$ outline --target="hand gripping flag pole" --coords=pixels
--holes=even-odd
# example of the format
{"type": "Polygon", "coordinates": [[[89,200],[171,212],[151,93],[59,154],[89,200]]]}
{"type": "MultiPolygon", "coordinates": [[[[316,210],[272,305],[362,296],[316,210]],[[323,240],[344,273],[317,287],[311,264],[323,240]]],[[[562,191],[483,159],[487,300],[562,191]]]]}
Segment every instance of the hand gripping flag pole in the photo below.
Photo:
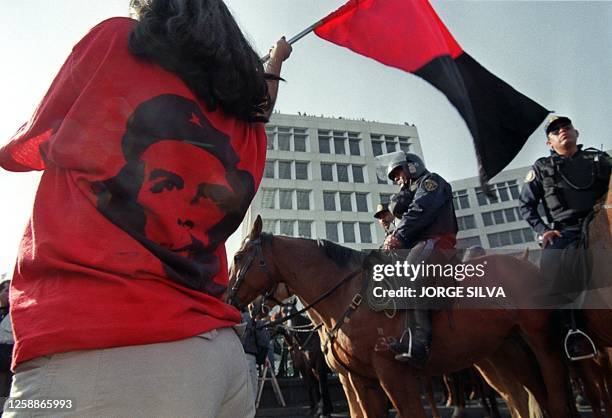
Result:
{"type": "MultiPolygon", "coordinates": [[[[292,45],[293,44],[311,32],[319,26],[325,21],[322,19],[313,24],[296,35],[290,39],[289,39],[288,43],[292,45]]],[[[263,63],[267,62],[270,58],[270,54],[268,54],[261,58],[262,63],[263,63]]]]}

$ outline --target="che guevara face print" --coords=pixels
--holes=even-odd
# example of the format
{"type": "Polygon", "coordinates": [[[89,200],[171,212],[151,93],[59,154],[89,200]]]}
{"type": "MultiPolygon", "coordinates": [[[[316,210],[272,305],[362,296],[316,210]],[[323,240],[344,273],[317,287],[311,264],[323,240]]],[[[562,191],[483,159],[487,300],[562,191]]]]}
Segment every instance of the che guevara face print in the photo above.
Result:
{"type": "Polygon", "coordinates": [[[126,162],[117,175],[93,185],[99,211],[121,229],[132,236],[159,259],[169,278],[190,288],[218,296],[225,292],[225,286],[214,282],[213,277],[219,273],[220,261],[214,251],[239,225],[255,193],[254,179],[250,173],[236,168],[239,159],[232,147],[228,136],[213,128],[195,101],[176,95],[166,93],[139,104],[129,118],[121,144],[122,153],[126,162]]]}

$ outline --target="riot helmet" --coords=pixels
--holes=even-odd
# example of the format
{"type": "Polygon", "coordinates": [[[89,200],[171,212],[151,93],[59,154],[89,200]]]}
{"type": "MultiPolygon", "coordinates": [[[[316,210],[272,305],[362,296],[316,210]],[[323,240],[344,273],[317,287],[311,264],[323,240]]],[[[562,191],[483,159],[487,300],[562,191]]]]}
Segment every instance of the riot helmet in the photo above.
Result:
{"type": "Polygon", "coordinates": [[[394,182],[394,176],[392,176],[393,171],[398,168],[402,168],[409,179],[416,179],[422,176],[427,171],[423,161],[418,155],[411,153],[397,152],[390,161],[387,167],[387,175],[390,180],[394,182]]]}

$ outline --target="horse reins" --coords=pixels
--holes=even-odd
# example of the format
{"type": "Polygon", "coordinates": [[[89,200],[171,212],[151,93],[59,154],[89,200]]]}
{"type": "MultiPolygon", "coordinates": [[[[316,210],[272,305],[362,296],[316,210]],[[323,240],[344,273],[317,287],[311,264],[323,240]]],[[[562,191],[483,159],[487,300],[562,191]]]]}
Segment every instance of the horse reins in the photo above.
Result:
{"type": "MultiPolygon", "coordinates": [[[[273,278],[267,265],[263,249],[262,236],[250,241],[255,247],[255,252],[251,254],[245,265],[240,271],[236,281],[232,287],[229,294],[228,301],[231,303],[245,278],[256,256],[259,260],[258,266],[265,272],[267,280],[269,283],[263,296],[261,303],[264,304],[266,299],[272,298],[278,284],[273,278]]],[[[361,268],[346,276],[340,281],[317,298],[312,303],[297,311],[285,317],[269,322],[258,325],[259,328],[266,327],[272,327],[288,321],[306,312],[315,306],[353,278],[362,272],[361,268]]],[[[270,234],[270,238],[274,237],[270,234]]]]}

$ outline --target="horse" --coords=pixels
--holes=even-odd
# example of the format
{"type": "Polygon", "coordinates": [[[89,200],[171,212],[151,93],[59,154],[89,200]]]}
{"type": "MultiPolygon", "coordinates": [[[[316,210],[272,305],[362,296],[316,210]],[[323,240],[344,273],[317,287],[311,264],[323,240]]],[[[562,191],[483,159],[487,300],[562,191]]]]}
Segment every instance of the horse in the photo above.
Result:
{"type": "MultiPolygon", "coordinates": [[[[293,362],[293,366],[301,375],[310,400],[310,415],[328,417],[333,411],[333,405],[329,393],[327,378],[331,372],[322,353],[319,336],[310,319],[301,315],[297,315],[287,323],[288,326],[278,326],[278,330],[284,338],[293,362]]],[[[293,314],[297,311],[295,304],[297,300],[283,304],[278,316],[273,317],[276,321],[293,314]]]]}
{"type": "MultiPolygon", "coordinates": [[[[339,373],[353,417],[387,417],[387,396],[401,417],[410,416],[424,418],[425,414],[420,401],[419,378],[463,369],[495,353],[503,344],[507,337],[517,332],[524,338],[537,358],[545,388],[544,393],[533,393],[548,416],[563,418],[572,416],[566,372],[561,356],[548,332],[550,312],[546,310],[489,309],[485,310],[453,310],[451,322],[440,311],[432,316],[433,338],[430,358],[425,369],[419,372],[406,364],[395,361],[388,347],[390,336],[399,336],[403,331],[404,320],[398,316],[390,320],[381,312],[374,312],[361,307],[357,297],[362,285],[355,277],[362,275],[363,254],[330,242],[262,234],[262,220],[258,216],[249,234],[236,254],[230,269],[228,302],[240,307],[252,300],[260,294],[269,292],[281,282],[310,309],[309,313],[315,322],[324,324],[320,331],[328,364],[339,373]],[[352,318],[347,318],[345,314],[349,307],[353,308],[352,318]]],[[[511,287],[513,281],[538,282],[540,272],[529,263],[511,257],[486,256],[488,267],[500,281],[511,287]]]]}
{"type": "Polygon", "coordinates": [[[583,313],[587,330],[594,338],[600,347],[612,347],[612,304],[612,264],[609,257],[612,246],[612,176],[609,182],[607,194],[603,202],[594,207],[592,220],[588,225],[587,253],[592,265],[591,278],[593,282],[592,290],[586,292],[584,306],[596,306],[601,309],[587,309],[583,313]]]}

